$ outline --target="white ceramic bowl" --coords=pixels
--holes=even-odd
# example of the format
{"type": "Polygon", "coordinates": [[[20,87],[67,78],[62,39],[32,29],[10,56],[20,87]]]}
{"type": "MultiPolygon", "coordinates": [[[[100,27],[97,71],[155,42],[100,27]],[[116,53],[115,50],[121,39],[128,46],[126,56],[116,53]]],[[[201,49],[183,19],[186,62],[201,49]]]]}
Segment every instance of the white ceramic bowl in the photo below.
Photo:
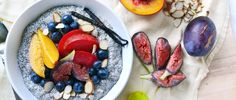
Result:
{"type": "Polygon", "coordinates": [[[128,40],[129,42],[128,46],[127,46],[122,49],[123,63],[123,69],[119,79],[117,82],[108,93],[108,94],[101,99],[106,100],[112,100],[116,98],[118,96],[125,86],[127,82],[131,72],[132,66],[133,56],[133,52],[130,37],[127,30],[124,25],[122,21],[115,15],[113,11],[105,6],[99,2],[95,0],[40,0],[29,7],[18,17],[16,21],[13,25],[8,35],[6,42],[5,57],[6,55],[6,72],[12,86],[16,92],[22,99],[27,100],[34,100],[36,99],[32,94],[27,88],[24,83],[23,80],[20,70],[17,63],[17,54],[19,46],[21,42],[21,38],[25,27],[43,13],[49,9],[60,5],[82,5],[91,9],[96,15],[100,16],[105,19],[114,27],[114,31],[118,33],[123,38],[128,40]]]}
{"type": "Polygon", "coordinates": [[[230,0],[229,5],[230,5],[230,9],[231,19],[232,29],[236,40],[236,12],[235,14],[236,10],[236,1],[234,0],[230,0]]]}

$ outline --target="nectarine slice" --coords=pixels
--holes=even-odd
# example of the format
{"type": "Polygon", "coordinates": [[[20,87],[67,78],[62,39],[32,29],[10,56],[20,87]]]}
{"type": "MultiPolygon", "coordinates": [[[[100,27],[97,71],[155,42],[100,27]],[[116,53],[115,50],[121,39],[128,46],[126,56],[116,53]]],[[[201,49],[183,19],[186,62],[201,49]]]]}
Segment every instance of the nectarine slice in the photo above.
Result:
{"type": "Polygon", "coordinates": [[[124,6],[126,8],[130,11],[136,14],[141,15],[150,15],[156,13],[161,10],[164,4],[164,0],[120,0],[120,1],[124,6]]]}

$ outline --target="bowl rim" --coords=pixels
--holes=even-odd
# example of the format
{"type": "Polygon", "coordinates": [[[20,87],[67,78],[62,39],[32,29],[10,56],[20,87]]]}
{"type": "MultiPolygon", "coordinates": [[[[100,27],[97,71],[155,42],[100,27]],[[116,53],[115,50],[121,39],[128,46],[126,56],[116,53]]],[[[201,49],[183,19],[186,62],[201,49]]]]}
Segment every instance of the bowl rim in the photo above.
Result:
{"type": "MultiPolygon", "coordinates": [[[[120,17],[112,11],[112,9],[107,6],[99,1],[100,0],[93,0],[97,3],[99,3],[99,5],[108,10],[108,11],[115,16],[122,28],[126,33],[123,34],[128,38],[129,38],[129,43],[127,47],[126,45],[126,49],[128,49],[130,57],[129,56],[131,62],[128,63],[128,65],[129,67],[126,66],[126,76],[122,78],[121,74],[122,75],[124,76],[125,75],[121,73],[124,73],[124,60],[122,59],[122,72],[121,72],[118,80],[117,81],[108,92],[108,93],[101,98],[103,100],[112,99],[110,98],[108,97],[114,97],[113,99],[115,99],[123,90],[128,82],[132,70],[133,62],[133,48],[131,40],[131,36],[128,31],[120,17]],[[119,84],[119,86],[120,87],[116,86],[119,81],[121,81],[121,78],[124,84],[119,84]],[[112,88],[116,87],[115,86],[119,88],[116,88],[120,90],[116,91],[118,90],[114,91],[114,89],[112,88]],[[113,90],[113,92],[117,92],[118,93],[112,94],[110,93],[112,93],[111,91],[113,90]],[[105,98],[108,94],[109,94],[113,95],[105,98]]],[[[8,35],[6,41],[6,46],[4,50],[5,51],[4,55],[5,63],[6,68],[5,68],[8,79],[10,81],[11,85],[16,93],[21,98],[23,98],[24,97],[20,91],[18,89],[11,77],[11,74],[8,68],[8,63],[12,63],[10,62],[12,61],[8,60],[8,49],[11,49],[7,47],[9,46],[7,45],[12,45],[7,41],[10,41],[11,34],[14,34],[11,32],[15,29],[12,28],[16,27],[16,24],[21,17],[30,9],[39,3],[47,1],[48,0],[39,0],[34,2],[28,6],[19,14],[14,22],[11,27],[8,35]]],[[[124,51],[123,53],[124,47],[122,47],[122,58],[125,58],[124,57],[124,51]]],[[[30,93],[35,97],[31,92],[30,93]]],[[[24,33],[19,33],[22,34],[24,33]]],[[[20,73],[22,74],[21,71],[20,73]]],[[[18,65],[17,67],[19,67],[18,65]]]]}

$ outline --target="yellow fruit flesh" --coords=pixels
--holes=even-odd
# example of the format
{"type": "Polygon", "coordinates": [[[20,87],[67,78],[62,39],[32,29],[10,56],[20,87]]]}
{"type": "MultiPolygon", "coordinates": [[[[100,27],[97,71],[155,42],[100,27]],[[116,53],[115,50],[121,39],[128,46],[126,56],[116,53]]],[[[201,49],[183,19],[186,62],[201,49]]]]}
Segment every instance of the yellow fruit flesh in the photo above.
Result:
{"type": "Polygon", "coordinates": [[[32,38],[30,45],[29,52],[29,61],[32,67],[32,69],[35,73],[41,77],[45,78],[45,73],[44,75],[45,69],[43,59],[43,52],[40,41],[37,35],[35,34],[32,38]]]}
{"type": "Polygon", "coordinates": [[[121,2],[124,6],[126,8],[130,11],[136,14],[143,15],[150,15],[155,13],[161,10],[164,4],[164,0],[152,0],[147,4],[144,5],[144,4],[135,5],[133,2],[133,0],[120,0],[121,2]]]}
{"type": "Polygon", "coordinates": [[[59,58],[59,54],[58,50],[53,42],[48,36],[44,35],[43,36],[43,31],[40,29],[38,29],[37,32],[39,39],[42,45],[43,51],[43,59],[44,63],[48,68],[52,69],[56,66],[55,65],[59,58]]]}

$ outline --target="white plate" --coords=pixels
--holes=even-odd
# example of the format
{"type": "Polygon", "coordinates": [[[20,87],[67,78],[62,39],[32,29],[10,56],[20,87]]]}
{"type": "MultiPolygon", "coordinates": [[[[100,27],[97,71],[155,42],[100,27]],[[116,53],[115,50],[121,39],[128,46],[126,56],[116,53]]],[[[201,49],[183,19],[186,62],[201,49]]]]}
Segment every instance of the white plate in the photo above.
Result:
{"type": "Polygon", "coordinates": [[[5,51],[6,59],[6,72],[11,84],[16,92],[21,98],[25,100],[27,99],[34,100],[36,99],[27,88],[24,83],[22,77],[20,70],[17,64],[17,54],[21,39],[22,34],[25,27],[34,20],[41,14],[53,7],[61,5],[82,5],[87,7],[91,9],[95,14],[100,16],[105,19],[114,27],[114,31],[118,33],[120,36],[129,41],[129,42],[128,46],[127,46],[122,49],[123,63],[123,68],[122,72],[118,81],[108,93],[108,94],[101,99],[106,100],[110,100],[114,99],[118,96],[125,86],[127,82],[131,72],[132,66],[133,57],[133,53],[131,41],[128,32],[123,23],[113,12],[113,11],[95,0],[40,0],[29,7],[18,17],[16,21],[13,25],[10,31],[6,41],[6,47],[5,51]]]}

